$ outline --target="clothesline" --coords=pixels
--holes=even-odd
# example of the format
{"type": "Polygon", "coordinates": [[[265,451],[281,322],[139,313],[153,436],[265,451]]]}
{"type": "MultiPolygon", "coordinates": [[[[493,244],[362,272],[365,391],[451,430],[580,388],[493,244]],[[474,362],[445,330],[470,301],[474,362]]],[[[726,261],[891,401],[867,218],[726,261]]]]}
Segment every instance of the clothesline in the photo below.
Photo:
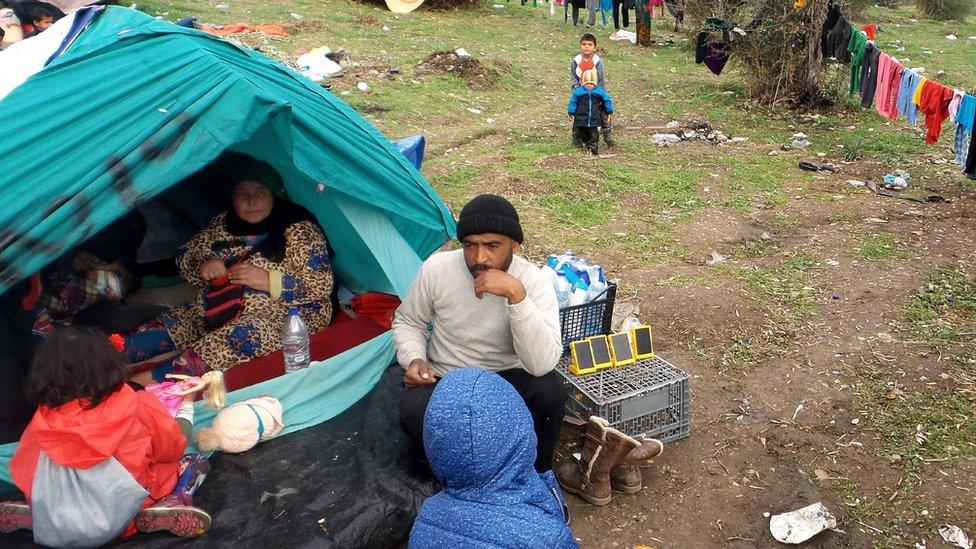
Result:
{"type": "Polygon", "coordinates": [[[851,69],[849,96],[859,93],[862,107],[869,108],[873,105],[881,116],[895,120],[903,115],[909,124],[916,125],[918,113],[925,115],[926,143],[933,144],[939,139],[945,119],[949,119],[954,125],[953,150],[956,161],[970,178],[976,179],[976,139],[972,138],[976,124],[976,96],[960,90],[956,90],[923,76],[920,70],[906,67],[893,56],[881,50],[873,40],[874,25],[866,25],[863,30],[855,27],[845,19],[838,5],[831,3],[823,29],[821,45],[824,58],[833,58],[842,63],[849,64],[851,69]]]}

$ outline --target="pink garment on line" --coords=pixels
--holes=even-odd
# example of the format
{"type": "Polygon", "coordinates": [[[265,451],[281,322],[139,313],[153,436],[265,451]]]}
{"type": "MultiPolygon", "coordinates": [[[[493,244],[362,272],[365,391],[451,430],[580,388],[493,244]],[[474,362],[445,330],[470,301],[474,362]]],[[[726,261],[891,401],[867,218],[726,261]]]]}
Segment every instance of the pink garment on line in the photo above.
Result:
{"type": "Polygon", "coordinates": [[[950,103],[948,108],[949,114],[949,118],[951,122],[956,122],[956,116],[963,97],[964,97],[965,93],[964,91],[957,90],[953,90],[953,97],[950,103]]]}
{"type": "Polygon", "coordinates": [[[898,119],[897,97],[900,86],[903,67],[896,59],[882,52],[879,59],[878,76],[875,99],[876,109],[882,115],[892,119],[898,119]]]}

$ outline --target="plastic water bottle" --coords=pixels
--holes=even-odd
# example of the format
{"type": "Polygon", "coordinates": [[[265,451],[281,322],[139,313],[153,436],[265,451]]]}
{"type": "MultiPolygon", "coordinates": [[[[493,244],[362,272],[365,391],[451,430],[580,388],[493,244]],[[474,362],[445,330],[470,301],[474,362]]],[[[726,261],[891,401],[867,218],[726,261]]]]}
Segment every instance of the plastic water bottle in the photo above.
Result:
{"type": "Polygon", "coordinates": [[[307,326],[299,314],[297,306],[288,309],[288,315],[283,326],[281,335],[284,358],[284,368],[286,373],[293,372],[307,367],[310,361],[309,352],[309,336],[307,326]]]}

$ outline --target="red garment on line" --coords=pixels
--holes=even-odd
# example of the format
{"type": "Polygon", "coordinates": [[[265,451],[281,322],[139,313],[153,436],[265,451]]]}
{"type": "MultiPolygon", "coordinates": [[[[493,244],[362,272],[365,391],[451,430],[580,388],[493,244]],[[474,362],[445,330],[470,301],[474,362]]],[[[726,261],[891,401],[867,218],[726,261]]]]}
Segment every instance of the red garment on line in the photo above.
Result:
{"type": "Polygon", "coordinates": [[[933,144],[939,139],[943,123],[949,116],[948,108],[953,96],[953,90],[939,83],[927,80],[924,85],[920,98],[920,111],[925,114],[925,123],[927,131],[925,140],[927,144],[933,144]]]}

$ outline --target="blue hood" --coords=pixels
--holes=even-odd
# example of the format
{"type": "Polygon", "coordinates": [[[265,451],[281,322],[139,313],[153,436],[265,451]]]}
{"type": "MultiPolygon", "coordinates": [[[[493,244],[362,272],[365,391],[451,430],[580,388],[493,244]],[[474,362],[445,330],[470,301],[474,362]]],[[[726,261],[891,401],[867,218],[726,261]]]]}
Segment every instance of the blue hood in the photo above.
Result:
{"type": "Polygon", "coordinates": [[[425,502],[410,537],[410,547],[577,547],[564,520],[562,495],[551,471],[541,475],[534,470],[537,443],[531,416],[522,399],[511,385],[495,373],[475,368],[450,371],[437,385],[427,407],[424,425],[424,446],[431,468],[445,489],[425,502]]]}

